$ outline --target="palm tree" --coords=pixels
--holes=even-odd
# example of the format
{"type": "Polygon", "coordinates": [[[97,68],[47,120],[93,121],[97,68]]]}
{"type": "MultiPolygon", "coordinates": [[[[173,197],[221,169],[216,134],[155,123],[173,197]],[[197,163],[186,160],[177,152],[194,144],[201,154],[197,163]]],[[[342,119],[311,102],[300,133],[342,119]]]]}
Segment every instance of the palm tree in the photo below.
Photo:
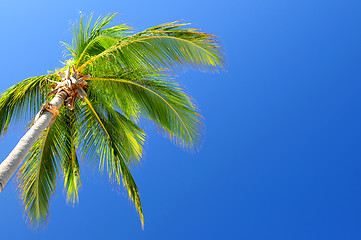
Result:
{"type": "Polygon", "coordinates": [[[60,171],[64,179],[64,186],[68,201],[74,203],[78,201],[78,192],[81,185],[79,159],[82,159],[91,166],[97,166],[102,171],[106,169],[108,176],[119,184],[123,183],[136,207],[143,227],[143,214],[138,189],[128,167],[132,164],[139,162],[142,156],[145,133],[138,125],[141,118],[151,120],[174,142],[186,148],[193,149],[199,145],[201,137],[201,118],[193,101],[173,78],[175,73],[190,68],[201,70],[216,70],[223,66],[223,56],[215,36],[204,33],[177,22],[162,24],[132,35],[131,28],[124,24],[109,27],[116,14],[98,18],[92,25],[92,15],[86,20],[81,16],[78,24],[74,25],[72,44],[65,44],[70,56],[62,68],[41,76],[28,78],[9,88],[0,96],[0,134],[6,133],[9,124],[28,119],[38,113],[28,131],[9,155],[0,165],[0,192],[24,160],[18,174],[19,190],[29,221],[36,226],[45,222],[48,216],[49,200],[56,187],[56,179],[60,171]],[[49,103],[50,95],[56,95],[49,103]],[[76,101],[78,97],[83,101],[76,101]]]}

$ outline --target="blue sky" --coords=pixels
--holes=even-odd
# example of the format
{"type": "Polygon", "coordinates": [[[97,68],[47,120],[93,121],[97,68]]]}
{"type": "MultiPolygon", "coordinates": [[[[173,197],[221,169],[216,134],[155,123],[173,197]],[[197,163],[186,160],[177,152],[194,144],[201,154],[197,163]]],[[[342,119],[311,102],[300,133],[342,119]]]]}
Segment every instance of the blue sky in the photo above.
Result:
{"type": "MultiPolygon", "coordinates": [[[[243,0],[213,2],[209,1],[74,1],[13,1],[2,2],[0,11],[2,52],[0,60],[1,79],[0,92],[28,77],[43,74],[61,65],[64,55],[60,41],[71,42],[71,23],[79,18],[79,11],[101,15],[118,12],[116,23],[128,23],[138,31],[162,23],[181,19],[220,37],[226,53],[227,71],[219,74],[188,72],[178,78],[195,99],[205,119],[206,128],[204,145],[198,153],[185,152],[158,134],[155,128],[146,125],[147,135],[146,154],[141,164],[131,169],[140,190],[145,216],[145,231],[141,230],[140,222],[135,209],[128,199],[124,190],[108,182],[106,178],[88,169],[82,169],[83,184],[79,204],[74,207],[66,203],[61,180],[51,201],[50,217],[47,226],[37,230],[31,229],[26,223],[14,181],[0,194],[0,213],[1,238],[22,239],[62,239],[66,237],[85,239],[304,239],[361,239],[361,113],[360,109],[361,71],[361,1],[276,1],[243,0]]],[[[24,128],[18,124],[0,142],[0,159],[4,159],[24,133],[24,128]]]]}

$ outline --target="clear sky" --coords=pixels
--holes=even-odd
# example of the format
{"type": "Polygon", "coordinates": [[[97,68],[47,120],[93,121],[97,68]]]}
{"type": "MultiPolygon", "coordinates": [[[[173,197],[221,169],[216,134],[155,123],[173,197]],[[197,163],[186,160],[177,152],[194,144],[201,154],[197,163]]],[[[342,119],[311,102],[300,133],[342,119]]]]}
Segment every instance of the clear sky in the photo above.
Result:
{"type": "MultiPolygon", "coordinates": [[[[262,0],[206,1],[202,0],[164,1],[92,1],[27,1],[1,1],[0,14],[1,29],[0,92],[28,77],[42,74],[61,66],[60,61],[65,59],[61,41],[71,42],[71,23],[79,18],[79,11],[88,14],[92,12],[97,16],[118,12],[116,23],[127,23],[139,31],[158,24],[181,19],[220,37],[226,52],[227,71],[219,74],[188,72],[178,78],[197,102],[205,120],[206,128],[204,145],[199,153],[187,153],[158,134],[154,127],[146,126],[147,134],[146,153],[142,163],[131,169],[140,190],[145,216],[145,228],[143,232],[134,206],[129,201],[125,191],[112,184],[103,176],[82,167],[82,186],[79,203],[74,207],[66,203],[61,180],[52,199],[48,224],[43,228],[34,231],[26,224],[23,211],[13,179],[0,196],[0,239],[168,239],[268,239],[361,239],[361,12],[361,1],[262,0]]],[[[0,142],[0,159],[4,159],[24,133],[24,128],[18,124],[0,142]]]]}

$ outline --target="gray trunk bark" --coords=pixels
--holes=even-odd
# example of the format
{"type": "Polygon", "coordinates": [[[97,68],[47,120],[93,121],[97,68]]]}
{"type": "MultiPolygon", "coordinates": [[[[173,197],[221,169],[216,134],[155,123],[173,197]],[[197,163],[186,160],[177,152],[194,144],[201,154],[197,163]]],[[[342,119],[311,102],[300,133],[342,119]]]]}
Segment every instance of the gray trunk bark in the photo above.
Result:
{"type": "MultiPolygon", "coordinates": [[[[31,148],[44,131],[49,125],[53,117],[51,113],[45,110],[43,113],[35,123],[21,139],[5,160],[0,164],[0,192],[1,192],[10,179],[15,173],[18,168],[21,164],[29,152],[31,148]]],[[[59,109],[62,105],[67,95],[66,91],[62,91],[57,93],[50,103],[55,107],[59,109]]]]}

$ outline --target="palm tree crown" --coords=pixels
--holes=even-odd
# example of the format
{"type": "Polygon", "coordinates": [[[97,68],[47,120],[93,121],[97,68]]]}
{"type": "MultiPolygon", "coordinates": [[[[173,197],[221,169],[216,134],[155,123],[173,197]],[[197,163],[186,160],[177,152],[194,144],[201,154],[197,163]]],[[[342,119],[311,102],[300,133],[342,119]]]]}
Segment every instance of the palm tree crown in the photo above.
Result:
{"type": "Polygon", "coordinates": [[[73,203],[77,202],[79,188],[81,184],[79,164],[80,159],[107,172],[110,178],[125,186],[139,213],[143,226],[143,214],[138,189],[128,167],[141,160],[145,135],[144,131],[137,125],[142,117],[151,120],[176,143],[188,148],[198,148],[201,138],[201,118],[194,103],[181,86],[173,80],[174,73],[187,68],[194,68],[202,71],[215,70],[223,66],[223,55],[215,36],[204,33],[177,22],[168,23],[149,28],[133,35],[131,28],[124,24],[109,27],[115,15],[98,18],[93,24],[91,15],[86,21],[81,15],[80,21],[74,26],[72,44],[64,44],[72,57],[64,63],[64,67],[49,74],[26,79],[11,87],[2,94],[0,100],[0,130],[2,135],[7,131],[9,124],[34,116],[42,108],[42,104],[50,98],[48,93],[55,89],[54,94],[66,74],[69,80],[74,75],[73,81],[84,78],[82,86],[72,94],[68,93],[65,103],[66,107],[59,108],[59,113],[52,125],[47,128],[32,147],[18,173],[19,189],[29,221],[36,225],[44,223],[48,217],[49,200],[56,187],[56,179],[60,172],[64,179],[64,186],[68,200],[73,203]],[[75,101],[78,96],[84,101],[75,101]]]}

